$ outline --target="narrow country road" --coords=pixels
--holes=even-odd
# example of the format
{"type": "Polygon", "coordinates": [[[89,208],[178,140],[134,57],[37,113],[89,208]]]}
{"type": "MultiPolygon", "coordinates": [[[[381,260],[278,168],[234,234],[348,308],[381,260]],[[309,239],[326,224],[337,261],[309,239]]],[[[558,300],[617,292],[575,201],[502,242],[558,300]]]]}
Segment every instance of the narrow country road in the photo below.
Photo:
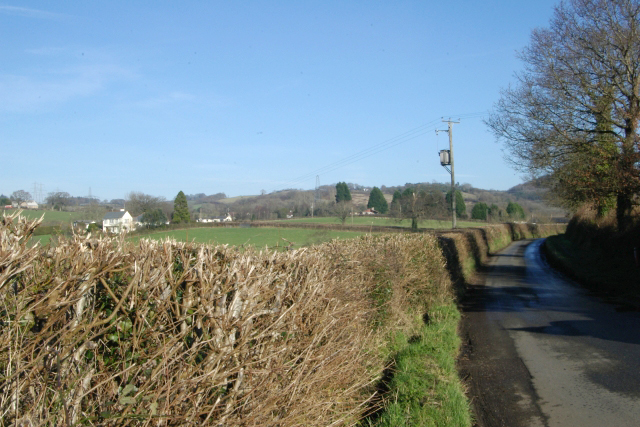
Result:
{"type": "Polygon", "coordinates": [[[569,427],[640,426],[640,313],[622,306],[605,302],[565,279],[545,264],[540,253],[541,240],[516,242],[492,258],[488,269],[471,287],[463,305],[464,313],[462,334],[466,343],[459,364],[461,374],[466,378],[478,420],[478,427],[506,426],[556,426],[569,427]]]}

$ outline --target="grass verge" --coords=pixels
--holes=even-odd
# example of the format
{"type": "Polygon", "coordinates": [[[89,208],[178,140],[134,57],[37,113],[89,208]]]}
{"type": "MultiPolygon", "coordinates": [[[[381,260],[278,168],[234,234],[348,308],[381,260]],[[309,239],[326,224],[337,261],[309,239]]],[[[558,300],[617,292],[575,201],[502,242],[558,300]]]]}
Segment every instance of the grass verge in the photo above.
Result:
{"type": "Polygon", "coordinates": [[[471,426],[470,408],[461,384],[458,378],[455,363],[460,346],[460,340],[457,334],[457,327],[461,316],[454,302],[447,304],[432,307],[427,320],[415,335],[409,336],[402,332],[394,333],[390,345],[393,374],[386,385],[388,401],[384,412],[365,420],[364,425],[384,427],[413,426],[471,426]]]}

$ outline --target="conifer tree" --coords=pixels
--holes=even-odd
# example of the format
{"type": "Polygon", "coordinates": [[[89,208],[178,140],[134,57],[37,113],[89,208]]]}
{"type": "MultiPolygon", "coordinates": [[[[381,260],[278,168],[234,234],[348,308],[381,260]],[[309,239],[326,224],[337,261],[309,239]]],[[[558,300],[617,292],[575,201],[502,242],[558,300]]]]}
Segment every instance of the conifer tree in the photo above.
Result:
{"type": "Polygon", "coordinates": [[[377,187],[373,187],[373,189],[371,190],[367,206],[367,208],[373,208],[380,213],[384,214],[388,212],[388,204],[381,190],[377,187]]]}
{"type": "Polygon", "coordinates": [[[177,195],[174,201],[174,210],[172,219],[172,223],[186,223],[190,222],[190,215],[187,200],[185,195],[181,190],[177,195]]]}
{"type": "Polygon", "coordinates": [[[350,192],[350,191],[346,182],[339,182],[336,186],[336,203],[351,201],[352,199],[350,192]]]}

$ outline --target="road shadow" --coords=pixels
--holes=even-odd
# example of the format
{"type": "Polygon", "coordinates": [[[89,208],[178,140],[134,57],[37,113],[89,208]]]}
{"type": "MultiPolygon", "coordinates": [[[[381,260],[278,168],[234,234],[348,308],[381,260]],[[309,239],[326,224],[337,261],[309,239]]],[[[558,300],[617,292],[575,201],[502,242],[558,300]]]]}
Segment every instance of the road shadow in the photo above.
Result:
{"type": "Polygon", "coordinates": [[[556,336],[579,337],[587,336],[604,340],[630,344],[640,344],[640,336],[636,327],[628,327],[631,325],[617,325],[611,327],[606,316],[596,316],[591,319],[553,321],[546,325],[535,327],[511,328],[509,330],[556,336]]]}

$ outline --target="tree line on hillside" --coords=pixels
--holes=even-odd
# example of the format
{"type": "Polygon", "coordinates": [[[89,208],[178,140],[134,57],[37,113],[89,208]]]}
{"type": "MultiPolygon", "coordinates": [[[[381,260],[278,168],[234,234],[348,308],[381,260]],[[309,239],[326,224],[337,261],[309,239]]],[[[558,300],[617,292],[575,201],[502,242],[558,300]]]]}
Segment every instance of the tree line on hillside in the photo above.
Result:
{"type": "MultiPolygon", "coordinates": [[[[411,219],[413,224],[424,218],[446,218],[450,216],[451,197],[448,184],[434,183],[407,184],[394,187],[368,187],[340,182],[333,186],[323,186],[315,190],[285,190],[257,196],[240,197],[229,200],[222,198],[225,193],[218,193],[208,196],[202,193],[188,195],[181,191],[174,200],[137,191],[129,192],[125,198],[93,203],[81,206],[75,206],[68,202],[72,197],[65,192],[50,193],[46,205],[49,209],[82,211],[86,214],[83,219],[100,221],[109,210],[125,209],[134,217],[142,216],[141,221],[151,227],[161,226],[167,222],[184,223],[208,218],[225,216],[231,211],[235,220],[266,220],[316,216],[337,217],[344,222],[348,216],[372,209],[379,214],[393,217],[411,219]],[[397,188],[392,195],[383,193],[382,189],[397,188]]],[[[476,189],[467,183],[460,186],[463,191],[456,191],[456,204],[457,216],[462,219],[469,217],[466,206],[484,202],[488,206],[497,206],[489,212],[498,212],[502,214],[471,215],[471,219],[492,220],[515,220],[505,213],[508,193],[476,189]]]]}

